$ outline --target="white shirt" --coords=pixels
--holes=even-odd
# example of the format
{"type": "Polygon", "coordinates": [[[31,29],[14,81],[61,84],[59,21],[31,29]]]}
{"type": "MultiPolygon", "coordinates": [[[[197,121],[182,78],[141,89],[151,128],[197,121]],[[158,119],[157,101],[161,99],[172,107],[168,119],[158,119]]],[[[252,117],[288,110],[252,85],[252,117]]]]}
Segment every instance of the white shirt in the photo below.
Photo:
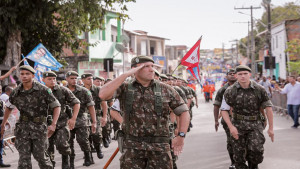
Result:
{"type": "Polygon", "coordinates": [[[4,101],[6,104],[9,98],[9,96],[5,93],[4,93],[0,96],[0,100],[4,101]]]}
{"type": "Polygon", "coordinates": [[[223,110],[229,111],[230,110],[230,106],[226,103],[224,96],[223,97],[221,107],[220,109],[223,110]]]}
{"type": "Polygon", "coordinates": [[[118,99],[116,99],[111,107],[113,109],[116,111],[120,112],[120,103],[118,99]]]}
{"type": "Polygon", "coordinates": [[[300,83],[298,82],[297,81],[294,85],[294,86],[290,83],[289,83],[282,89],[281,93],[283,94],[287,94],[287,104],[290,105],[300,105],[300,83]]]}

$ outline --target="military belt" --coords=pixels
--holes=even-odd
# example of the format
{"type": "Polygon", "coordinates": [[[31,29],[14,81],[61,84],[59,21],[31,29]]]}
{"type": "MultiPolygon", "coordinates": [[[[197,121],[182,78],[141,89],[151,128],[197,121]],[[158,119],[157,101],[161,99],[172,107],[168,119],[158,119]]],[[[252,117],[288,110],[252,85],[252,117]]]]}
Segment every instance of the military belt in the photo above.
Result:
{"type": "Polygon", "coordinates": [[[78,117],[87,116],[89,114],[87,113],[80,113],[79,112],[78,117]]]}
{"type": "Polygon", "coordinates": [[[28,116],[21,115],[20,118],[20,120],[26,122],[31,122],[29,121],[36,123],[46,123],[47,122],[47,118],[43,116],[38,117],[28,116]]]}
{"type": "Polygon", "coordinates": [[[258,120],[258,117],[256,116],[247,116],[241,115],[234,113],[233,115],[233,119],[238,120],[254,121],[258,120]]]}
{"type": "Polygon", "coordinates": [[[130,135],[126,135],[126,139],[129,140],[140,142],[153,143],[168,143],[170,142],[170,138],[166,137],[138,137],[130,135]]]}

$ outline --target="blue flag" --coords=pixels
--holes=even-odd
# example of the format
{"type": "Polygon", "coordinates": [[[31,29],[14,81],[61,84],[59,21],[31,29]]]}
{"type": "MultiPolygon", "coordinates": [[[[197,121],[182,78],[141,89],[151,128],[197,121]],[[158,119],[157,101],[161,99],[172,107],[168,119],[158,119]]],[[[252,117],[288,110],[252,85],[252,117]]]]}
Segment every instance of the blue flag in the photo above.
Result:
{"type": "Polygon", "coordinates": [[[52,70],[51,69],[39,64],[36,62],[34,68],[36,70],[35,77],[34,79],[39,82],[43,84],[45,83],[42,81],[42,76],[43,72],[48,71],[52,70]]]}
{"type": "Polygon", "coordinates": [[[25,57],[39,64],[40,65],[44,66],[51,69],[51,70],[55,70],[58,71],[62,66],[52,55],[41,43],[39,44],[25,57]]]}

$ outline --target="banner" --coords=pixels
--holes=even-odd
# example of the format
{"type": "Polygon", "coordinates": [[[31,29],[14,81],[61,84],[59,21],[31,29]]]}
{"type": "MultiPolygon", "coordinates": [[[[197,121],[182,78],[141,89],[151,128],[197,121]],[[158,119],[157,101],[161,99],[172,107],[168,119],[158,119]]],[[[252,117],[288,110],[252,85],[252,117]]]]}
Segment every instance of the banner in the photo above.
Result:
{"type": "Polygon", "coordinates": [[[35,47],[26,57],[27,58],[39,64],[40,65],[50,68],[50,69],[58,71],[61,66],[62,68],[62,66],[52,55],[41,43],[35,47]]]}
{"type": "Polygon", "coordinates": [[[52,70],[51,69],[37,63],[35,63],[34,69],[36,70],[35,77],[34,79],[39,82],[43,84],[45,83],[42,81],[42,76],[43,72],[48,71],[52,70]]]}

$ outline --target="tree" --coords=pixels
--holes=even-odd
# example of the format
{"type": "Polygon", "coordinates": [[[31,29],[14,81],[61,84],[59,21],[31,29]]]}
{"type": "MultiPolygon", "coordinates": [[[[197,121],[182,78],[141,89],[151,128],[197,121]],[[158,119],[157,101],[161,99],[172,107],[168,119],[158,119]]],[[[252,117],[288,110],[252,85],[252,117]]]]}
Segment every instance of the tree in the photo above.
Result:
{"type": "Polygon", "coordinates": [[[102,29],[102,23],[103,23],[106,10],[114,10],[115,5],[121,10],[120,17],[122,20],[129,16],[122,13],[127,11],[126,3],[131,2],[135,2],[135,0],[18,0],[17,4],[14,0],[0,0],[0,39],[0,62],[8,66],[16,64],[16,61],[20,60],[21,50],[22,48],[22,53],[27,54],[39,43],[43,43],[54,56],[57,57],[62,53],[62,47],[67,46],[73,49],[80,49],[81,46],[92,45],[78,39],[77,35],[81,32],[85,32],[92,31],[98,28],[102,29]]]}
{"type": "Polygon", "coordinates": [[[290,60],[291,61],[287,63],[290,68],[290,70],[288,69],[286,69],[290,71],[290,73],[300,74],[300,43],[300,39],[294,39],[288,42],[287,43],[287,50],[286,48],[285,52],[288,52],[290,60]]]}

